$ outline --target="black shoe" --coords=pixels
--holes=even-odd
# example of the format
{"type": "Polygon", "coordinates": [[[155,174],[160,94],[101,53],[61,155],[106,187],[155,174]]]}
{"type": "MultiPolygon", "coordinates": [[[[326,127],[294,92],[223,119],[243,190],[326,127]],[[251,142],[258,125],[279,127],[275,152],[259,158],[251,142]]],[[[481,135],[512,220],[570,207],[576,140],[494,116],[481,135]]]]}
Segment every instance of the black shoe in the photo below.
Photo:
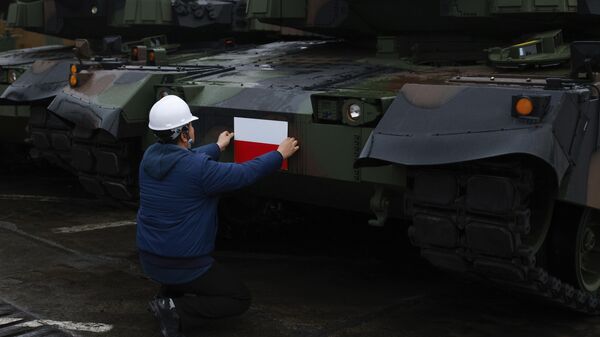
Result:
{"type": "Polygon", "coordinates": [[[177,314],[173,300],[170,298],[156,298],[148,303],[150,308],[155,317],[159,320],[161,331],[163,337],[184,337],[180,330],[180,319],[178,314],[177,314]]]}

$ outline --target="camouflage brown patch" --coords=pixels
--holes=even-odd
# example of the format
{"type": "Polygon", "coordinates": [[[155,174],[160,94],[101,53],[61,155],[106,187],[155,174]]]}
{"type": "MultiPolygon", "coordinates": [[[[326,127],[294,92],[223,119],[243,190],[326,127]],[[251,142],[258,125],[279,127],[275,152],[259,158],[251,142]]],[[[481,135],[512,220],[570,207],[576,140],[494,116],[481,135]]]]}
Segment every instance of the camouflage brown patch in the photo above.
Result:
{"type": "MultiPolygon", "coordinates": [[[[58,62],[54,61],[35,61],[33,64],[31,69],[34,74],[38,74],[46,72],[54,67],[58,62]]],[[[65,74],[65,79],[68,75],[69,74],[65,74]]]]}
{"type": "Polygon", "coordinates": [[[77,92],[87,96],[96,96],[104,92],[108,87],[113,85],[117,77],[117,73],[112,71],[110,72],[98,72],[94,73],[93,77],[81,85],[77,90],[77,92]]]}
{"type": "Polygon", "coordinates": [[[415,84],[405,84],[401,90],[401,92],[408,102],[417,107],[432,109],[440,107],[449,101],[463,90],[463,87],[455,86],[427,85],[415,84]]]}

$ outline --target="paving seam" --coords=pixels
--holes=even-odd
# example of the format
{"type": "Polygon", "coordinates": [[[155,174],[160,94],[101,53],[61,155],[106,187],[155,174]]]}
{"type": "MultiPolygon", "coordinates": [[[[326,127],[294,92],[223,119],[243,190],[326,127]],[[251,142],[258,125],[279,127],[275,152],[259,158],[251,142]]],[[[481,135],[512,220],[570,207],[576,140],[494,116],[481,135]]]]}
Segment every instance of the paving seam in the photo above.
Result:
{"type": "Polygon", "coordinates": [[[340,332],[354,328],[386,315],[400,308],[403,308],[407,305],[411,305],[428,296],[428,294],[421,294],[423,295],[418,295],[400,299],[392,304],[356,317],[347,319],[342,322],[334,324],[333,326],[327,328],[323,331],[309,335],[312,337],[328,337],[340,332]]]}
{"type": "Polygon", "coordinates": [[[66,197],[47,196],[37,195],[30,195],[8,194],[0,194],[0,200],[13,201],[27,201],[44,202],[67,203],[102,203],[97,199],[72,198],[66,197]]]}
{"type": "Polygon", "coordinates": [[[129,264],[128,260],[100,255],[88,254],[72,249],[66,247],[54,241],[50,240],[31,234],[19,229],[17,225],[13,223],[4,221],[0,221],[0,228],[28,238],[56,249],[90,260],[94,260],[104,262],[108,262],[118,264],[122,264],[126,263],[129,264]]]}
{"type": "Polygon", "coordinates": [[[56,242],[31,234],[19,229],[17,225],[13,223],[2,221],[0,221],[0,230],[5,230],[38,242],[53,248],[76,256],[85,260],[97,263],[107,264],[118,267],[118,269],[134,277],[144,277],[144,275],[133,271],[137,269],[135,264],[126,259],[110,257],[101,255],[88,254],[72,249],[66,247],[56,242]]]}

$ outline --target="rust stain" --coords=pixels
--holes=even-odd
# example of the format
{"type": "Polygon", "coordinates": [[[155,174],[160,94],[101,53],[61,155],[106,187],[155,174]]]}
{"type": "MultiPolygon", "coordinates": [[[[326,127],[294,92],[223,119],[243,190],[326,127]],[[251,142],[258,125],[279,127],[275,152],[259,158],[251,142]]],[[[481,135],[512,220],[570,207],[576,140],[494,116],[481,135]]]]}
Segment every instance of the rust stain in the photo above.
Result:
{"type": "Polygon", "coordinates": [[[96,96],[102,93],[110,86],[111,86],[118,77],[116,72],[112,71],[113,72],[96,72],[76,90],[80,93],[89,96],[96,96]]]}

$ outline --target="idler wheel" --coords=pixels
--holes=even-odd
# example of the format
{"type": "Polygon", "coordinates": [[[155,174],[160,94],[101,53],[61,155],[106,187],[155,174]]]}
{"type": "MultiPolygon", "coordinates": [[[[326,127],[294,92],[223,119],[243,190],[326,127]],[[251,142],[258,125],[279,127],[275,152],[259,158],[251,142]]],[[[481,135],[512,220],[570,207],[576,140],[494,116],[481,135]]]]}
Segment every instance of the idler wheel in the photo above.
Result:
{"type": "Polygon", "coordinates": [[[546,251],[550,273],[555,275],[565,282],[587,293],[597,293],[600,285],[600,211],[587,207],[564,203],[559,203],[555,208],[551,231],[546,251]]]}
{"type": "Polygon", "coordinates": [[[577,280],[581,288],[591,292],[596,292],[600,286],[600,242],[597,241],[600,237],[600,220],[597,211],[589,208],[585,210],[579,225],[576,240],[576,245],[575,264],[577,280]]]}

